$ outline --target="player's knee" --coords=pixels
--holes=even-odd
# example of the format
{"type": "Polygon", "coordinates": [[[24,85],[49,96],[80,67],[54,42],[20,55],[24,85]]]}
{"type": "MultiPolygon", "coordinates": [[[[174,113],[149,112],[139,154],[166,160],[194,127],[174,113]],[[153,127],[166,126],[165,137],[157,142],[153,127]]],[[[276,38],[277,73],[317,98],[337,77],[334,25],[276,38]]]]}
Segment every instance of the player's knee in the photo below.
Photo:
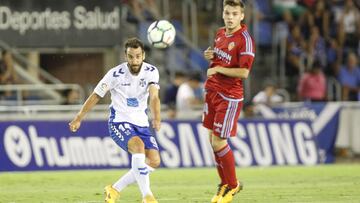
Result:
{"type": "Polygon", "coordinates": [[[220,144],[215,142],[211,142],[211,144],[213,151],[217,151],[221,149],[221,145],[220,144]]]}
{"type": "Polygon", "coordinates": [[[212,139],[211,145],[214,152],[215,150],[215,152],[220,150],[226,146],[227,144],[227,140],[225,139],[215,138],[216,139],[212,139]]]}
{"type": "Polygon", "coordinates": [[[128,143],[128,151],[131,153],[145,153],[145,147],[143,142],[140,138],[136,136],[136,137],[131,138],[128,143]]]}
{"type": "Polygon", "coordinates": [[[149,166],[151,166],[153,168],[158,168],[160,166],[161,160],[160,162],[160,157],[156,157],[156,158],[149,159],[149,164],[148,162],[149,166]]]}

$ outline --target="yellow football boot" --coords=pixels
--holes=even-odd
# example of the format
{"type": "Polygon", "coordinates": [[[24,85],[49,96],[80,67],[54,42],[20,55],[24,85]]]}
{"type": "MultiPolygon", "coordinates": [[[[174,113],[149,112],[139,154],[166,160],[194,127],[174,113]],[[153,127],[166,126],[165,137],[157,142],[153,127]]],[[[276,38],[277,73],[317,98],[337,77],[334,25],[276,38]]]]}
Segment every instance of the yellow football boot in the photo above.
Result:
{"type": "Polygon", "coordinates": [[[228,187],[226,188],[222,197],[220,198],[219,199],[217,203],[231,203],[233,199],[233,196],[239,192],[243,189],[243,187],[242,183],[238,181],[237,187],[232,189],[231,189],[228,187]]]}
{"type": "Polygon", "coordinates": [[[144,196],[146,197],[144,198],[142,203],[158,203],[158,202],[155,198],[155,197],[151,195],[146,195],[148,196],[144,196]]]}
{"type": "Polygon", "coordinates": [[[119,192],[115,190],[112,186],[113,185],[109,185],[104,188],[105,199],[105,203],[115,203],[116,201],[120,196],[119,192]]]}
{"type": "Polygon", "coordinates": [[[227,187],[227,184],[223,185],[219,184],[218,186],[218,190],[216,194],[212,197],[211,202],[212,203],[217,203],[218,201],[223,195],[227,187]]]}

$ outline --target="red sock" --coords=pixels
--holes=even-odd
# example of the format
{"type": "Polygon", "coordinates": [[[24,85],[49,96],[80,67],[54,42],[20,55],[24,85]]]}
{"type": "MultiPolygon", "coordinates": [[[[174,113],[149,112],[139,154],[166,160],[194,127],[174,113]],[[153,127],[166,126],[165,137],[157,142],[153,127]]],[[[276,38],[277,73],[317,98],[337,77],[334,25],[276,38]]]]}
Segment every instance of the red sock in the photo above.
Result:
{"type": "Polygon", "coordinates": [[[217,153],[214,153],[215,157],[216,165],[219,177],[220,177],[221,181],[221,183],[219,184],[223,185],[227,184],[227,182],[224,175],[223,170],[223,166],[222,166],[220,158],[217,155],[217,153]]]}
{"type": "Polygon", "coordinates": [[[220,150],[216,152],[215,152],[221,164],[222,168],[223,175],[226,182],[230,188],[236,188],[237,186],[237,181],[235,167],[235,162],[234,158],[233,153],[229,145],[226,145],[225,147],[220,150]]]}

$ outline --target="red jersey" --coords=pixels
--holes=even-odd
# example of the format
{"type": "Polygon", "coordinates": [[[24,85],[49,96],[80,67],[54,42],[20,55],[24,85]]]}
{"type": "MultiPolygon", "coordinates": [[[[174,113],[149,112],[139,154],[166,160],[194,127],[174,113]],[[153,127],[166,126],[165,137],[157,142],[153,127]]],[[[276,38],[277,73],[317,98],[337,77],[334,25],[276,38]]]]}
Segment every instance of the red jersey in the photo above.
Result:
{"type": "MultiPolygon", "coordinates": [[[[210,64],[210,68],[217,66],[221,66],[227,68],[244,68],[251,69],[255,54],[255,45],[253,40],[249,33],[248,33],[246,25],[242,24],[242,28],[234,33],[230,35],[226,35],[225,28],[221,28],[217,31],[214,43],[214,57],[210,64]]],[[[216,74],[208,78],[205,85],[205,89],[213,90],[222,94],[227,97],[239,99],[243,98],[243,84],[242,79],[238,78],[229,77],[221,74],[216,74]]]]}

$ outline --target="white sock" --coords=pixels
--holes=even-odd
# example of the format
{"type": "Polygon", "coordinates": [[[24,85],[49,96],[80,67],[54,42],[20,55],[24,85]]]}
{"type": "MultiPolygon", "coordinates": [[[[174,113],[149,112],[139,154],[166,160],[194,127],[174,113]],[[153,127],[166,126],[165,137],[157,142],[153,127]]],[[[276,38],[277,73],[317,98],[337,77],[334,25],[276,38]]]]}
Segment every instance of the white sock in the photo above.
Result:
{"type": "Polygon", "coordinates": [[[150,172],[145,162],[145,154],[133,154],[132,157],[132,161],[131,165],[133,173],[140,189],[143,197],[147,196],[148,195],[152,195],[152,193],[150,189],[150,185],[149,172],[150,172]]]}
{"type": "Polygon", "coordinates": [[[121,177],[118,181],[113,184],[113,188],[114,188],[119,192],[121,191],[129,185],[134,183],[135,182],[136,182],[135,176],[132,170],[129,170],[126,174],[121,177]]]}
{"type": "MultiPolygon", "coordinates": [[[[113,188],[114,188],[119,192],[121,191],[129,185],[134,183],[136,182],[135,173],[134,175],[133,170],[129,170],[126,174],[121,177],[118,181],[113,184],[113,188]]],[[[146,165],[150,173],[154,171],[155,169],[148,165],[146,165]]]]}

